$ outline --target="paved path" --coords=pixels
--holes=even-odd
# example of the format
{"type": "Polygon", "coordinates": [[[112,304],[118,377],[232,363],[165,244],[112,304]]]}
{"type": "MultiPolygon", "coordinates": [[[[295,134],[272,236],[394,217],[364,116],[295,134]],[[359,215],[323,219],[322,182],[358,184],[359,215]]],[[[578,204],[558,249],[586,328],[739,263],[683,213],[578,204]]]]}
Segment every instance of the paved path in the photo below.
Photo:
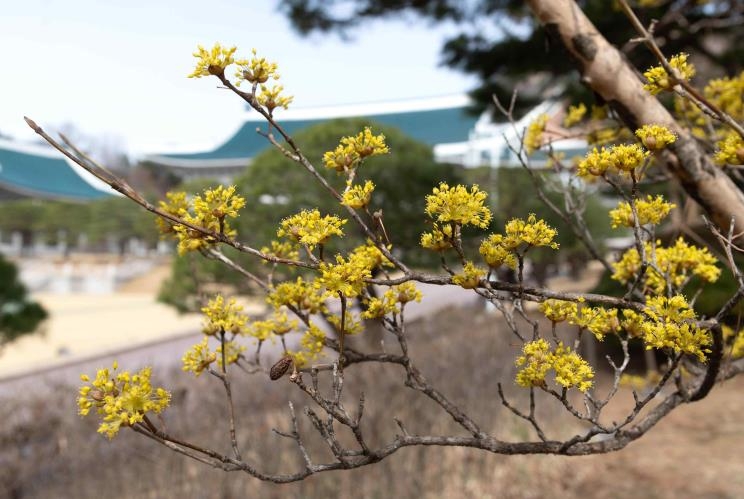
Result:
{"type": "MultiPolygon", "coordinates": [[[[10,345],[0,358],[0,396],[22,390],[77,384],[81,373],[94,374],[96,369],[118,360],[123,369],[135,369],[145,365],[153,365],[163,369],[180,366],[182,354],[191,346],[201,340],[200,326],[201,316],[194,314],[180,317],[170,308],[155,302],[153,296],[137,293],[102,296],[73,296],[57,299],[52,310],[54,320],[46,338],[27,338],[10,345]],[[67,346],[67,357],[58,356],[60,343],[67,346]]],[[[476,305],[481,298],[473,292],[456,287],[417,284],[424,296],[422,303],[410,303],[406,310],[407,321],[414,320],[450,306],[476,305]]],[[[580,280],[561,277],[552,280],[549,287],[556,290],[575,291],[591,289],[600,273],[594,268],[588,270],[580,280]]],[[[263,305],[245,303],[248,315],[260,313],[263,305]]],[[[270,351],[270,343],[263,351],[270,351]]]]}
{"type": "MultiPolygon", "coordinates": [[[[179,316],[168,307],[155,303],[152,296],[127,294],[104,296],[74,296],[55,299],[46,296],[47,302],[55,304],[51,311],[54,319],[46,336],[25,338],[9,347],[0,358],[0,396],[23,390],[79,383],[80,373],[94,374],[95,370],[117,360],[122,369],[134,369],[144,365],[153,365],[163,369],[179,366],[184,352],[191,346],[201,340],[199,328],[201,317],[195,314],[179,316]]],[[[448,306],[462,306],[476,303],[481,298],[471,292],[457,288],[431,285],[418,285],[424,294],[423,302],[410,304],[407,308],[407,320],[413,320],[448,306]]],[[[260,306],[247,307],[249,315],[258,313],[260,306]]]]}

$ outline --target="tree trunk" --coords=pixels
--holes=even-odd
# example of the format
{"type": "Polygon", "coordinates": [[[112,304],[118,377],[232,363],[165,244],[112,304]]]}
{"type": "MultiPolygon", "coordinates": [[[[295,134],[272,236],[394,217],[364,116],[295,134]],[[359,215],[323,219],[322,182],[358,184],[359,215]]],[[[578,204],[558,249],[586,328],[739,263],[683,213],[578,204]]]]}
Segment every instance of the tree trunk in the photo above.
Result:
{"type": "MultiPolygon", "coordinates": [[[[573,60],[581,74],[582,82],[603,98],[618,114],[627,126],[634,130],[645,124],[656,124],[665,125],[677,135],[678,139],[667,151],[663,152],[661,158],[689,195],[703,207],[713,222],[726,233],[733,217],[735,225],[734,234],[741,234],[744,230],[744,195],[728,177],[713,162],[711,158],[687,131],[681,127],[655,97],[645,90],[636,72],[618,50],[607,41],[573,0],[527,0],[528,4],[535,16],[543,26],[552,42],[559,44],[565,48],[566,56],[573,60]]],[[[564,55],[556,52],[556,58],[564,55]]]]}

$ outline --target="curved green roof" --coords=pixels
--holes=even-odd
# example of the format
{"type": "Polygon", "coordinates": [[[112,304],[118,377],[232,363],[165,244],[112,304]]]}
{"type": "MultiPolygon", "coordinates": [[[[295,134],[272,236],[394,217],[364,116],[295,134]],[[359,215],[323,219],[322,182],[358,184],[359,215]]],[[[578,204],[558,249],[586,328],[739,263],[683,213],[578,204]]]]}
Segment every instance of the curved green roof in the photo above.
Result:
{"type": "MultiPolygon", "coordinates": [[[[470,133],[479,117],[469,114],[465,105],[451,108],[397,112],[382,114],[366,114],[361,117],[370,121],[396,127],[415,139],[432,146],[443,143],[463,142],[468,140],[470,133]]],[[[265,131],[267,126],[265,121],[254,120],[246,122],[230,139],[212,151],[195,153],[172,153],[160,154],[151,158],[154,160],[168,158],[178,160],[210,160],[252,158],[270,146],[266,138],[256,132],[257,126],[265,131]]],[[[279,124],[290,134],[317,124],[328,121],[334,118],[313,118],[315,119],[279,120],[279,124]]]]}
{"type": "Polygon", "coordinates": [[[93,177],[73,166],[55,151],[33,146],[28,146],[8,141],[0,141],[0,190],[6,190],[13,194],[25,197],[78,201],[86,201],[106,197],[114,194],[107,186],[93,177]]]}

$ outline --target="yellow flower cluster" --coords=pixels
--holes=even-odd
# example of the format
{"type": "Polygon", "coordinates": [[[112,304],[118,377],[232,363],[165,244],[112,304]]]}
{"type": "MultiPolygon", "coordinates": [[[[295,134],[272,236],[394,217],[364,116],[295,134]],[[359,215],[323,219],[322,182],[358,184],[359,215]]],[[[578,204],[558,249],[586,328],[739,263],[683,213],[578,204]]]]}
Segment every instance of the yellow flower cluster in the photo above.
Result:
{"type": "Polygon", "coordinates": [[[655,125],[645,125],[635,131],[635,135],[640,139],[642,143],[648,150],[653,151],[661,150],[670,144],[676,142],[676,136],[665,126],[653,124],[655,125]]]}
{"type": "Polygon", "coordinates": [[[537,219],[535,214],[529,214],[526,221],[522,219],[516,218],[509,221],[505,226],[505,231],[506,235],[501,244],[507,249],[513,251],[523,245],[530,247],[536,247],[547,246],[553,249],[559,249],[559,244],[553,241],[557,234],[556,230],[548,225],[543,219],[537,219]]]}
{"type": "Polygon", "coordinates": [[[650,371],[643,376],[640,375],[622,374],[620,380],[620,386],[628,387],[638,391],[646,389],[646,388],[659,382],[661,378],[661,374],[657,371],[650,371]]]}
{"type": "MultiPolygon", "coordinates": [[[[655,198],[648,194],[646,199],[638,199],[635,203],[640,225],[652,224],[657,225],[663,220],[676,205],[668,202],[659,194],[655,198]]],[[[634,227],[634,219],[630,203],[626,202],[620,202],[617,208],[609,212],[612,228],[622,227],[634,227]]]]}
{"type": "Polygon", "coordinates": [[[479,189],[478,185],[473,185],[469,191],[464,185],[458,185],[451,187],[443,181],[439,186],[434,188],[432,194],[426,196],[426,213],[438,223],[454,223],[462,226],[473,225],[485,229],[490,223],[492,216],[490,209],[484,205],[487,193],[479,189]]]}
{"type": "Polygon", "coordinates": [[[336,255],[336,264],[321,262],[319,269],[322,275],[315,281],[319,286],[323,287],[329,292],[335,294],[339,292],[347,297],[355,297],[361,294],[366,284],[365,280],[371,278],[371,273],[370,260],[362,254],[356,253],[351,253],[346,261],[342,255],[336,255]]]}
{"type": "Polygon", "coordinates": [[[644,340],[647,349],[654,348],[668,348],[677,353],[695,355],[701,362],[705,362],[705,353],[710,351],[707,347],[711,344],[711,339],[707,330],[700,328],[694,324],[695,314],[683,296],[676,295],[670,298],[659,296],[648,298],[645,308],[645,312],[651,320],[644,323],[644,340]]]}
{"type": "Polygon", "coordinates": [[[473,289],[477,288],[480,282],[487,275],[487,270],[476,266],[473,262],[467,261],[464,266],[462,272],[453,276],[452,279],[453,284],[458,285],[466,289],[473,289]]]}
{"type": "Polygon", "coordinates": [[[269,62],[263,57],[259,58],[255,47],[252,51],[253,57],[250,59],[241,59],[235,60],[235,64],[239,67],[236,73],[236,85],[239,87],[242,81],[246,81],[252,84],[265,84],[270,78],[279,79],[278,68],[276,62],[269,62]]]}
{"type": "Polygon", "coordinates": [[[583,119],[587,112],[587,106],[583,103],[578,104],[580,105],[574,106],[569,106],[566,116],[564,117],[563,124],[564,127],[569,128],[580,122],[583,119]]]}
{"type": "Polygon", "coordinates": [[[617,314],[617,309],[607,309],[600,307],[577,306],[576,310],[572,317],[569,317],[568,322],[588,331],[594,335],[598,341],[603,341],[605,336],[609,334],[616,334],[620,329],[620,323],[617,314]]]}
{"type": "MultiPolygon", "coordinates": [[[[167,193],[167,202],[161,201],[159,205],[161,209],[184,220],[189,223],[216,233],[221,233],[229,237],[235,237],[236,231],[230,227],[228,219],[239,217],[238,211],[245,206],[245,199],[236,193],[236,186],[225,187],[220,185],[213,189],[206,189],[202,195],[195,195],[189,204],[185,192],[167,193]]],[[[200,249],[216,242],[214,238],[180,224],[173,224],[158,218],[157,222],[161,233],[174,233],[179,240],[178,247],[179,254],[200,249]]]]}
{"type": "Polygon", "coordinates": [[[293,100],[293,96],[282,95],[284,88],[282,85],[275,85],[271,87],[262,84],[260,87],[261,91],[256,97],[256,101],[267,109],[269,113],[272,113],[275,108],[280,107],[287,109],[289,105],[293,100]]]}
{"type": "MultiPolygon", "coordinates": [[[[683,238],[679,238],[673,246],[663,247],[659,241],[653,251],[650,243],[645,243],[645,252],[649,260],[657,268],[649,267],[645,274],[645,287],[647,291],[657,295],[665,293],[667,286],[667,277],[673,289],[679,291],[687,282],[691,276],[696,276],[709,283],[715,282],[719,277],[722,271],[716,266],[717,260],[706,248],[700,248],[686,243],[683,238]]],[[[619,261],[613,264],[614,272],[612,278],[624,284],[633,281],[640,270],[641,265],[640,256],[635,248],[630,248],[623,255],[619,261]]]]}
{"type": "Polygon", "coordinates": [[[744,357],[744,329],[738,331],[736,334],[733,329],[727,325],[723,325],[722,330],[724,339],[728,341],[732,339],[730,350],[732,359],[738,359],[744,357]]]}
{"type": "Polygon", "coordinates": [[[229,48],[221,46],[222,45],[216,42],[211,50],[207,50],[203,46],[198,45],[197,51],[192,54],[198,59],[196,66],[193,72],[187,76],[190,78],[199,78],[203,76],[218,75],[223,75],[225,68],[234,62],[234,54],[237,49],[235,46],[229,48]]]}
{"type": "Polygon", "coordinates": [[[359,185],[356,185],[348,189],[343,193],[342,200],[342,204],[355,209],[362,209],[368,205],[375,187],[374,182],[367,180],[363,186],[359,185]]]}
{"type": "Polygon", "coordinates": [[[716,143],[718,149],[714,156],[715,161],[720,165],[744,165],[744,139],[735,132],[731,131],[725,135],[724,139],[716,143]]]}
{"type": "Polygon", "coordinates": [[[114,437],[122,427],[132,426],[143,421],[146,414],[150,412],[158,414],[168,407],[170,400],[170,393],[164,389],[159,387],[154,390],[151,384],[151,367],[145,367],[133,375],[128,371],[116,373],[118,366],[114,361],[112,371],[107,368],[99,369],[93,382],[87,375],[81,375],[81,379],[85,384],[80,387],[77,401],[80,415],[88,415],[93,407],[102,419],[97,432],[104,434],[110,439],[114,437]]]}
{"type": "Polygon", "coordinates": [[[577,311],[577,305],[573,302],[554,299],[548,299],[539,304],[538,308],[551,322],[556,323],[564,322],[574,317],[577,311]]]}
{"type": "Polygon", "coordinates": [[[421,246],[426,249],[440,252],[450,248],[452,248],[453,233],[451,224],[439,225],[434,222],[432,231],[423,233],[421,237],[421,246]]]}
{"type": "MultiPolygon", "coordinates": [[[[299,253],[297,244],[291,241],[285,241],[281,242],[272,240],[269,246],[262,247],[260,252],[268,256],[292,260],[299,260],[299,253]]],[[[265,259],[261,263],[268,263],[265,259]]]]}
{"type": "Polygon", "coordinates": [[[348,172],[360,165],[362,161],[368,157],[385,154],[389,153],[389,149],[385,142],[384,134],[374,135],[368,126],[364,130],[355,136],[343,137],[335,150],[326,152],[323,157],[323,161],[325,166],[338,172],[348,172]]]}
{"type": "Polygon", "coordinates": [[[586,392],[593,384],[594,372],[590,365],[575,352],[561,343],[552,352],[547,341],[543,339],[525,343],[521,356],[516,361],[516,367],[525,366],[517,373],[516,383],[524,387],[546,387],[545,379],[551,369],[555,371],[555,378],[557,383],[567,389],[575,387],[582,392],[586,392]]]}
{"type": "Polygon", "coordinates": [[[380,267],[391,267],[394,265],[384,255],[372,242],[368,240],[367,244],[358,246],[352,250],[350,258],[358,262],[372,271],[380,267]]]}
{"type": "MultiPolygon", "coordinates": [[[[354,317],[352,313],[346,311],[343,327],[343,334],[350,335],[358,334],[364,330],[364,326],[361,320],[354,317]]],[[[337,333],[341,334],[341,315],[332,315],[327,318],[329,323],[332,325],[337,333]]]]}
{"type": "Polygon", "coordinates": [[[246,315],[242,313],[243,307],[236,304],[234,297],[226,302],[221,294],[217,294],[214,299],[210,300],[206,306],[201,309],[206,316],[206,320],[203,327],[203,333],[207,335],[214,335],[221,333],[242,334],[245,330],[245,326],[248,319],[246,315]]]}
{"type": "Polygon", "coordinates": [[[216,361],[217,357],[216,353],[211,351],[208,345],[208,338],[204,337],[202,342],[196,344],[182,356],[182,370],[193,372],[198,377],[204,370],[208,368],[211,363],[216,361]]]}
{"type": "Polygon", "coordinates": [[[712,80],[707,84],[704,90],[704,94],[708,100],[734,119],[740,122],[744,119],[744,70],[738,76],[721,78],[712,80]]]}
{"type": "Polygon", "coordinates": [[[685,81],[691,79],[695,74],[695,67],[687,61],[689,56],[685,53],[681,53],[672,57],[669,61],[670,66],[675,70],[674,78],[670,78],[665,69],[660,66],[653,67],[644,72],[644,76],[648,83],[644,85],[644,89],[655,95],[663,91],[672,89],[676,81],[681,80],[685,81]]]}
{"type": "MultiPolygon", "coordinates": [[[[167,201],[159,200],[159,208],[166,213],[182,218],[188,213],[189,205],[186,194],[185,192],[168,192],[166,195],[167,201]]],[[[160,233],[165,234],[171,234],[175,232],[173,223],[161,217],[157,217],[156,220],[160,233]]]]}
{"type": "Polygon", "coordinates": [[[526,153],[530,155],[541,147],[543,142],[543,135],[547,126],[548,116],[547,114],[542,114],[529,124],[525,132],[523,142],[526,153]]]}
{"type": "Polygon", "coordinates": [[[637,144],[627,145],[621,144],[612,146],[608,148],[603,147],[599,150],[595,148],[585,156],[583,160],[579,162],[577,169],[577,173],[579,177],[601,176],[607,173],[613,173],[617,171],[621,173],[627,173],[633,171],[643,164],[644,160],[648,157],[649,152],[644,150],[637,144]]]}
{"type": "MultiPolygon", "coordinates": [[[[324,346],[325,334],[315,325],[312,323],[301,339],[301,345],[303,348],[309,355],[311,359],[315,359],[321,353],[324,346]]],[[[304,352],[301,352],[299,356],[295,355],[295,362],[301,366],[307,358],[304,356],[304,352]]]]}
{"type": "Polygon", "coordinates": [[[311,210],[304,210],[283,220],[277,233],[278,237],[287,237],[301,244],[306,245],[311,251],[315,246],[325,244],[330,237],[336,235],[342,238],[343,234],[341,227],[348,221],[332,215],[327,215],[323,217],[317,209],[311,210]]]}
{"type": "Polygon", "coordinates": [[[422,298],[422,293],[418,290],[413,282],[408,281],[404,283],[390,287],[384,294],[382,298],[373,297],[366,302],[366,310],[362,313],[362,317],[366,319],[371,319],[380,318],[386,315],[399,313],[398,303],[404,305],[409,302],[413,301],[420,302],[422,298]]]}
{"type": "Polygon", "coordinates": [[[275,336],[281,336],[286,334],[298,327],[298,321],[289,319],[286,313],[283,309],[276,309],[270,318],[265,320],[252,322],[248,328],[247,334],[255,338],[260,341],[264,341],[271,339],[275,336]]]}
{"type": "Polygon", "coordinates": [[[514,270],[517,265],[517,260],[515,254],[504,246],[504,236],[500,234],[492,234],[480,244],[479,251],[483,258],[490,268],[496,269],[502,265],[506,265],[514,270]]]}
{"type": "Polygon", "coordinates": [[[277,309],[283,306],[293,307],[298,310],[313,314],[326,311],[325,301],[328,297],[327,293],[320,292],[317,286],[310,282],[305,281],[301,277],[297,277],[296,281],[293,282],[289,281],[278,284],[267,296],[267,302],[277,309]]]}

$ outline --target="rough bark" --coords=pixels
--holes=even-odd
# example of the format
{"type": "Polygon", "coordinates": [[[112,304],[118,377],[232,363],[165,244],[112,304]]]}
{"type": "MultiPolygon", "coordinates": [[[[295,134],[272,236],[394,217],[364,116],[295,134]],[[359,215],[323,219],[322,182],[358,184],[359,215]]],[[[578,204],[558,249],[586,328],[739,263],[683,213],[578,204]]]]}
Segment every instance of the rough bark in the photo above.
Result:
{"type": "Polygon", "coordinates": [[[734,233],[739,234],[744,231],[744,195],[731,180],[713,163],[712,159],[688,131],[681,127],[655,97],[645,90],[635,70],[614,46],[607,41],[573,0],[528,0],[528,5],[553,41],[565,47],[565,54],[557,52],[556,57],[567,56],[573,60],[581,74],[582,82],[603,98],[618,114],[627,126],[634,130],[645,124],[664,124],[678,135],[678,139],[661,158],[689,195],[705,209],[711,219],[718,227],[727,232],[733,216],[735,226],[734,233]]]}

